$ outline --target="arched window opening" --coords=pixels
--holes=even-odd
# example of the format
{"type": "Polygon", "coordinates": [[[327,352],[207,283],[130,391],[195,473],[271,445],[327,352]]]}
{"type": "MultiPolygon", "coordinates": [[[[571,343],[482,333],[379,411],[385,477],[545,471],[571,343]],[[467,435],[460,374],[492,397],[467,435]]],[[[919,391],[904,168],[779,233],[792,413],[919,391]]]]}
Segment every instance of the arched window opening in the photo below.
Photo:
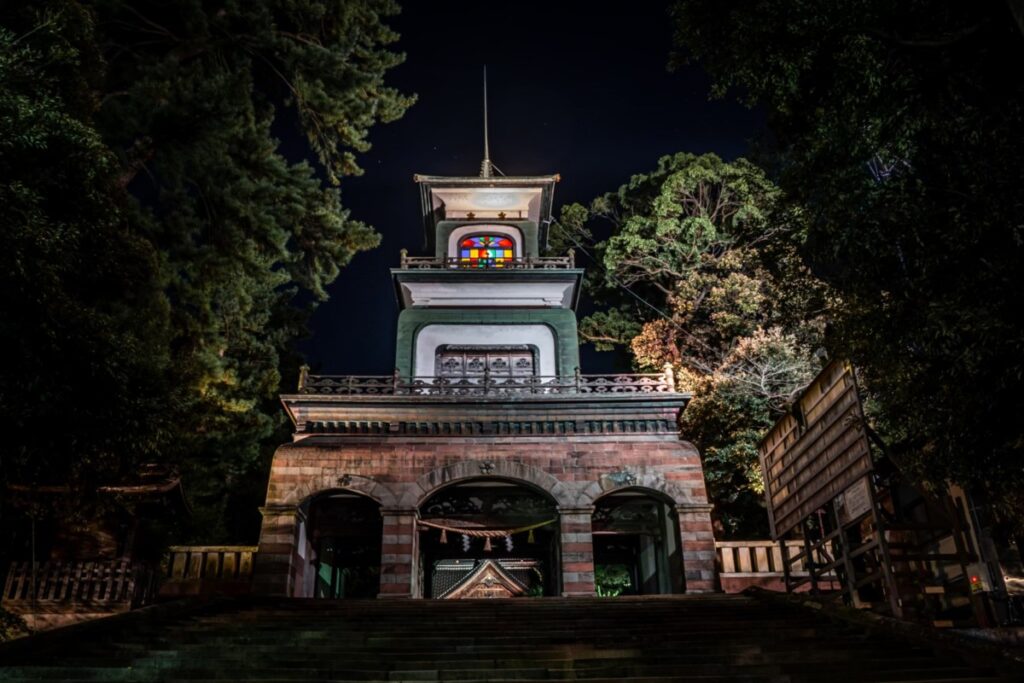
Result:
{"type": "Polygon", "coordinates": [[[511,238],[505,235],[483,234],[464,238],[460,241],[459,252],[459,265],[463,267],[484,268],[501,268],[510,265],[514,259],[515,245],[511,238]]]}
{"type": "Polygon", "coordinates": [[[683,591],[683,579],[680,540],[676,511],[663,501],[642,491],[628,490],[611,494],[597,501],[592,522],[596,590],[599,596],[638,595],[679,593],[683,591]]]}
{"type": "Polygon", "coordinates": [[[341,491],[325,494],[313,500],[310,506],[309,519],[310,578],[305,594],[313,597],[331,599],[376,597],[379,591],[382,532],[383,522],[379,504],[364,496],[341,491]]]}

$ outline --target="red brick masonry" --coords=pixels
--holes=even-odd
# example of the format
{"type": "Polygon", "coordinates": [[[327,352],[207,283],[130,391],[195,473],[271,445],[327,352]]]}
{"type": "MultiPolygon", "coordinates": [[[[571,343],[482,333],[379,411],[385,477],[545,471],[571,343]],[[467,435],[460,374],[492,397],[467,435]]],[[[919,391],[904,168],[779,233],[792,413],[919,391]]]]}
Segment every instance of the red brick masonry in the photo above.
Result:
{"type": "Polygon", "coordinates": [[[284,445],[274,454],[256,568],[256,590],[278,595],[302,595],[304,586],[303,503],[324,490],[348,490],[363,494],[380,503],[384,519],[380,597],[419,597],[416,519],[420,505],[436,491],[452,483],[483,477],[496,477],[521,483],[549,494],[558,505],[560,517],[563,595],[594,595],[594,577],[591,514],[596,501],[610,492],[626,489],[648,491],[673,504],[678,514],[686,592],[702,592],[714,590],[715,545],[700,459],[695,448],[672,433],[555,434],[510,436],[302,434],[300,428],[296,443],[284,445]]]}

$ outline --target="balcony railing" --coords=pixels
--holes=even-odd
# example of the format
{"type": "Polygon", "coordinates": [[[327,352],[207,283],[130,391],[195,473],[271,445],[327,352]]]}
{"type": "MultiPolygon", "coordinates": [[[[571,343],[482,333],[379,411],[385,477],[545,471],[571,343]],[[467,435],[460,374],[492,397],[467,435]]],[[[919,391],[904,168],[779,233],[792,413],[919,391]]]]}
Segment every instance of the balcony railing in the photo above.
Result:
{"type": "Polygon", "coordinates": [[[412,270],[443,270],[447,269],[466,270],[548,270],[575,269],[575,259],[572,249],[566,256],[548,257],[520,257],[490,260],[478,259],[473,262],[469,262],[456,257],[449,257],[409,256],[404,248],[401,252],[400,265],[401,269],[412,270]]]}
{"type": "Polygon", "coordinates": [[[303,366],[297,393],[323,395],[429,397],[434,396],[512,396],[535,395],[581,395],[671,393],[675,392],[674,376],[669,366],[664,373],[642,374],[585,375],[577,373],[569,376],[525,376],[501,375],[485,372],[478,376],[448,377],[403,377],[398,374],[377,376],[311,375],[303,366]]]}

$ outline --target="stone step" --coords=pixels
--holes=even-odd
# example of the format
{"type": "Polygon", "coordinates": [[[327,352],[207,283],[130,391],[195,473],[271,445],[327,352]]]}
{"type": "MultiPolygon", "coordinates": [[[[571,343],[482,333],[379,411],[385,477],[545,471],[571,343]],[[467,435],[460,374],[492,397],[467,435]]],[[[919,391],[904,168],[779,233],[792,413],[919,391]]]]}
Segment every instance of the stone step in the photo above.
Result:
{"type": "Polygon", "coordinates": [[[635,683],[714,683],[728,681],[768,683],[919,683],[938,681],[975,683],[1005,680],[950,653],[936,653],[931,645],[868,633],[859,627],[829,621],[814,613],[742,597],[709,596],[705,599],[564,600],[560,599],[475,601],[470,602],[388,601],[237,600],[206,607],[204,612],[141,620],[132,627],[110,628],[93,640],[67,641],[60,647],[23,655],[14,666],[0,666],[0,681],[258,681],[263,683],[307,681],[370,682],[433,681],[454,683],[568,681],[635,683]]]}

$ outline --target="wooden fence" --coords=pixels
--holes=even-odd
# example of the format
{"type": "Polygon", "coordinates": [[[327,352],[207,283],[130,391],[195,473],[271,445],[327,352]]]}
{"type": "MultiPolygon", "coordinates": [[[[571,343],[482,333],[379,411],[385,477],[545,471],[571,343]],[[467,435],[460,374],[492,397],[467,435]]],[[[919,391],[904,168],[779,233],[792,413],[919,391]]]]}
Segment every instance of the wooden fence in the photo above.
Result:
{"type": "Polygon", "coordinates": [[[154,573],[150,567],[125,559],[94,561],[50,561],[38,563],[33,574],[32,562],[15,562],[10,565],[2,598],[5,607],[14,608],[28,604],[77,604],[95,607],[132,607],[147,603],[152,598],[154,590],[154,573]]]}
{"type": "Polygon", "coordinates": [[[171,546],[166,564],[166,571],[159,595],[166,597],[207,593],[224,593],[235,594],[248,592],[251,585],[254,558],[257,546],[171,546]]]}
{"type": "MultiPolygon", "coordinates": [[[[750,586],[758,586],[775,590],[785,590],[783,563],[783,550],[779,543],[771,540],[754,540],[750,541],[716,541],[716,564],[722,588],[727,593],[739,592],[750,586]]],[[[787,560],[793,558],[803,550],[803,542],[795,540],[785,542],[787,560]]],[[[791,573],[795,576],[807,576],[807,570],[803,562],[799,560],[791,564],[791,573]]],[[[815,556],[815,561],[822,564],[832,563],[819,551],[815,556]]],[[[823,588],[832,590],[834,575],[829,575],[823,588]]]]}

